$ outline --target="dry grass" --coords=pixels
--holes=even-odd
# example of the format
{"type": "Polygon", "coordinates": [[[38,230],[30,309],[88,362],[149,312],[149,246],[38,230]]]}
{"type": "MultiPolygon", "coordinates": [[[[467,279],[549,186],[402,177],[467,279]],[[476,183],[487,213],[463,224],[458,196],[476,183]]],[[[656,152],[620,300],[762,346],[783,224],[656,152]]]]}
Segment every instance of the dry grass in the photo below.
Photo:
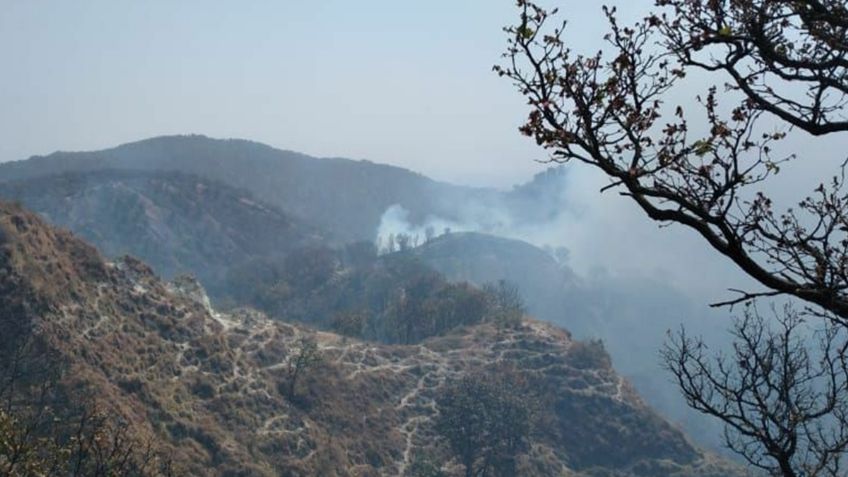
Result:
{"type": "Polygon", "coordinates": [[[727,475],[710,471],[713,465],[688,443],[683,435],[647,408],[624,380],[612,370],[603,352],[573,341],[566,331],[527,318],[516,329],[500,330],[489,324],[465,328],[415,346],[389,346],[359,341],[272,320],[253,310],[239,310],[223,315],[212,310],[199,288],[185,281],[175,285],[164,284],[142,263],[131,258],[107,265],[94,250],[66,232],[50,228],[16,206],[0,205],[0,311],[7,320],[31,320],[37,333],[47,337],[70,365],[67,386],[87,384],[140,431],[155,437],[191,475],[250,476],[351,476],[405,475],[417,454],[433,455],[447,470],[455,469],[432,430],[432,418],[438,411],[434,402],[446,380],[466,372],[507,363],[532,380],[546,407],[546,426],[534,435],[532,451],[522,462],[526,475],[727,475]],[[288,362],[302,336],[314,337],[323,357],[322,364],[304,375],[299,399],[289,400],[282,391],[288,362]]]}

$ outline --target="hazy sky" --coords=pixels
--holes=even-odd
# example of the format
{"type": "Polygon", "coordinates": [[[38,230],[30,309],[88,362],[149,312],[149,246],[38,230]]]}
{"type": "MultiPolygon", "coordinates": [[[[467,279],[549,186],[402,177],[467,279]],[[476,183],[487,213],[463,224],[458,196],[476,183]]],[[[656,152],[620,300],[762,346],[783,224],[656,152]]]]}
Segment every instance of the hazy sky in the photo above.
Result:
{"type": "MultiPolygon", "coordinates": [[[[542,168],[532,160],[544,157],[532,142],[515,132],[525,113],[523,101],[509,83],[491,72],[506,43],[501,27],[515,20],[517,10],[512,0],[351,1],[347,0],[293,1],[74,1],[4,0],[0,14],[0,161],[20,159],[57,150],[92,150],[162,134],[199,133],[215,137],[240,137],[314,155],[362,158],[405,166],[438,178],[464,183],[506,185],[521,181],[542,168]]],[[[572,34],[591,45],[601,36],[600,3],[591,1],[560,1],[573,23],[572,34]]],[[[634,12],[652,1],[616,1],[634,12]]]]}

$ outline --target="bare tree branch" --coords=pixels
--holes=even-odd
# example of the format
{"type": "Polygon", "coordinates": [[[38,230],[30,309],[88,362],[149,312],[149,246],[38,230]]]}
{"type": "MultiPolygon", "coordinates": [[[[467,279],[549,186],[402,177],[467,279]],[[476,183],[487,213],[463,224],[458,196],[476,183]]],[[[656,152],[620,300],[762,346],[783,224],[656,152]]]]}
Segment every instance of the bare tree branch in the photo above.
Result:
{"type": "Polygon", "coordinates": [[[840,326],[827,325],[811,334],[816,346],[806,345],[810,337],[802,317],[788,306],[775,315],[776,330],[772,328],[753,306],[749,305],[743,317],[734,323],[732,352],[711,358],[705,344],[682,331],[673,336],[662,352],[663,362],[674,376],[688,404],[695,410],[718,419],[725,423],[725,444],[752,466],[774,475],[815,477],[843,475],[844,454],[848,444],[848,366],[846,359],[848,330],[840,326]]]}
{"type": "MultiPolygon", "coordinates": [[[[794,296],[830,311],[833,319],[848,326],[848,197],[843,190],[844,175],[842,171],[792,208],[780,213],[774,211],[772,200],[757,187],[779,172],[781,165],[795,156],[774,157],[774,144],[785,138],[786,130],[765,130],[759,119],[769,110],[762,105],[763,98],[772,98],[778,108],[796,107],[798,116],[810,129],[830,127],[841,110],[843,99],[831,101],[833,89],[841,94],[844,77],[841,35],[845,1],[828,3],[767,1],[743,2],[682,0],[657,2],[671,9],[671,15],[651,15],[632,26],[620,26],[612,9],[605,9],[610,29],[606,37],[609,52],[586,56],[572,53],[564,41],[565,24],[548,27],[553,14],[528,1],[519,0],[520,24],[506,29],[509,36],[505,65],[494,67],[499,74],[511,79],[527,100],[531,111],[521,131],[549,150],[552,162],[579,161],[602,170],[621,193],[631,198],[653,221],[682,224],[700,234],[711,246],[772,292],[794,296]],[[787,51],[777,64],[783,69],[803,67],[817,71],[817,76],[785,75],[780,80],[815,84],[816,99],[810,106],[781,98],[779,89],[767,84],[750,94],[741,87],[721,95],[715,86],[696,98],[707,127],[702,131],[693,130],[684,107],[663,104],[669,93],[692,67],[734,72],[696,59],[696,53],[707,45],[731,48],[748,44],[728,33],[723,19],[733,14],[739,23],[751,14],[745,5],[762,5],[761,15],[776,15],[795,4],[807,5],[792,24],[807,35],[793,43],[779,36],[768,38],[787,51]],[[713,28],[705,33],[695,24],[711,17],[713,28]],[[803,57],[794,48],[813,54],[810,64],[796,63],[803,57]],[[830,12],[830,26],[822,26],[824,12],[830,12]],[[837,42],[830,54],[823,44],[837,42]]],[[[733,50],[721,60],[737,68],[769,68],[762,44],[759,51],[750,46],[733,50]]],[[[759,85],[767,76],[760,75],[753,84],[759,85]]],[[[798,121],[788,121],[787,130],[798,121]]]]}

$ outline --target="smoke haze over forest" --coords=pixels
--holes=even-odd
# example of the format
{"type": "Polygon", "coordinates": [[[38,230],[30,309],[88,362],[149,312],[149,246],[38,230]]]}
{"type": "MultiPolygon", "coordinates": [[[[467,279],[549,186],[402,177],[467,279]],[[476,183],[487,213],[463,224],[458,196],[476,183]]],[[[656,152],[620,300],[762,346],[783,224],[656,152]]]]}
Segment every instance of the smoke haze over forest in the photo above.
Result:
{"type": "MultiPolygon", "coordinates": [[[[249,439],[291,438],[288,450],[307,461],[345,418],[378,419],[383,442],[345,454],[327,443],[328,460],[339,466],[371,460],[403,473],[412,464],[415,444],[432,436],[418,430],[433,417],[414,414],[437,409],[437,391],[480,361],[505,354],[502,343],[535,367],[557,353],[568,359],[538,368],[580,370],[554,383],[557,392],[595,380],[586,394],[557,408],[558,416],[587,411],[586,430],[612,414],[647,431],[625,436],[633,455],[695,469],[708,476],[713,462],[694,447],[719,448],[720,431],[688,408],[660,364],[659,349],[680,324],[720,350],[729,344],[728,329],[741,308],[708,306],[738,296],[732,289],[760,290],[761,286],[689,228],[652,221],[608,176],[582,162],[554,163],[548,151],[518,131],[531,107],[513,85],[492,70],[505,60],[506,28],[517,19],[515,0],[248,2],[238,6],[225,1],[69,2],[33,1],[4,3],[0,18],[0,247],[21,244],[0,271],[33,289],[59,275],[69,283],[48,289],[42,301],[62,310],[130,309],[119,318],[137,328],[138,349],[155,349],[171,361],[161,367],[161,383],[134,377],[113,382],[109,360],[73,354],[82,342],[97,341],[104,357],[116,351],[101,336],[121,336],[121,327],[74,315],[62,349],[98,384],[107,381],[126,410],[142,408],[134,399],[154,399],[156,412],[171,405],[171,390],[188,406],[202,401],[209,430],[165,415],[149,435],[193,441],[185,456],[225,456],[235,468],[254,456],[253,442],[241,449],[242,429],[258,432],[249,439]],[[335,359],[318,379],[306,377],[300,397],[294,362],[317,350],[335,359]],[[305,403],[337,385],[353,398],[314,407],[305,403]],[[223,407],[251,416],[234,431],[223,407]],[[597,395],[614,404],[588,413],[597,395]],[[384,371],[391,393],[367,395],[382,384],[384,371]],[[142,307],[155,305],[153,332],[142,307]],[[278,401],[268,404],[250,393],[256,389],[278,401]],[[639,446],[666,438],[659,451],[639,446]],[[37,255],[38,267],[15,269],[37,255]],[[456,353],[469,358],[452,367],[456,353]]],[[[757,134],[788,133],[772,154],[789,159],[768,182],[744,190],[743,202],[765,191],[779,212],[796,206],[822,182],[842,173],[848,153],[845,136],[816,137],[771,118],[758,123],[757,134]]],[[[575,53],[590,55],[607,48],[602,38],[608,27],[599,2],[544,1],[561,9],[575,53]]],[[[690,111],[692,138],[711,129],[701,104],[711,85],[724,89],[721,75],[689,75],[664,96],[662,108],[690,111]]],[[[610,0],[622,24],[638,20],[653,8],[654,0],[610,0]]],[[[589,470],[606,456],[580,447],[567,449],[589,470]]],[[[9,286],[8,310],[29,294],[9,286]]],[[[264,443],[259,452],[273,466],[280,454],[264,443]]],[[[729,92],[719,110],[735,107],[729,92]]],[[[552,447],[568,440],[551,433],[552,447]]],[[[764,298],[762,309],[781,302],[764,298]]]]}

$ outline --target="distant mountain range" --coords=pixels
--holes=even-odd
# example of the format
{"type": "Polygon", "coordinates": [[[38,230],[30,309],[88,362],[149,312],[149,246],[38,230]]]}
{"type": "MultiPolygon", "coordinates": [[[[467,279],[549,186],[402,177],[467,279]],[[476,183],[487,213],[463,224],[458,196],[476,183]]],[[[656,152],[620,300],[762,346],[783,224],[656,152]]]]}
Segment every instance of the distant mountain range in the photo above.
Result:
{"type": "Polygon", "coordinates": [[[11,182],[61,173],[109,170],[132,171],[181,172],[250,192],[257,199],[312,224],[346,241],[374,240],[383,213],[394,204],[407,210],[412,223],[420,223],[433,216],[452,221],[464,221],[473,213],[476,221],[496,227],[505,214],[516,220],[539,221],[556,213],[558,205],[546,200],[559,185],[555,183],[556,173],[542,173],[532,183],[504,192],[492,189],[467,187],[438,182],[406,169],[364,161],[335,158],[320,159],[250,141],[234,139],[222,140],[194,135],[158,137],[95,152],[61,152],[0,164],[0,182],[11,182]],[[490,211],[498,208],[497,215],[490,211]]]}

